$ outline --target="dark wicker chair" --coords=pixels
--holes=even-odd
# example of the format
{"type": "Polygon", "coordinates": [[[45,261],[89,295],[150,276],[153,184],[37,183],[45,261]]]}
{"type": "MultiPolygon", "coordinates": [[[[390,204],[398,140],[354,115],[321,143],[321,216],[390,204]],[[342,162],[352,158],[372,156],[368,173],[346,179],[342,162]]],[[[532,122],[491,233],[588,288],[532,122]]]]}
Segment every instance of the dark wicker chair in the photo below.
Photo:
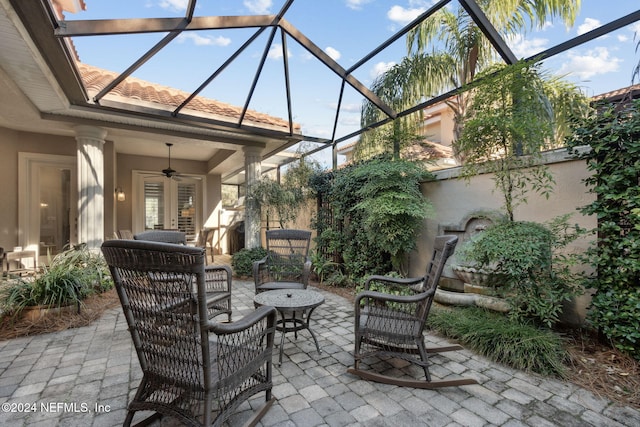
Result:
{"type": "MultiPolygon", "coordinates": [[[[214,261],[214,250],[212,242],[212,239],[215,229],[203,228],[198,233],[195,242],[195,246],[201,248],[205,249],[205,254],[209,254],[211,259],[211,263],[215,262],[214,261]]],[[[206,258],[206,259],[208,263],[208,258],[206,258]]]]}
{"type": "Polygon", "coordinates": [[[204,252],[199,248],[154,242],[127,240],[109,240],[102,245],[102,250],[115,283],[143,374],[137,393],[129,405],[124,425],[129,427],[136,411],[153,411],[152,420],[167,415],[187,425],[200,426],[221,426],[234,412],[239,405],[255,394],[265,391],[265,404],[255,412],[251,422],[256,423],[272,405],[272,355],[276,316],[276,310],[271,307],[261,307],[237,322],[229,323],[210,322],[207,311],[204,252]]]}
{"type": "Polygon", "coordinates": [[[474,379],[461,378],[432,381],[428,368],[428,354],[462,349],[459,345],[426,349],[423,332],[440,277],[448,257],[452,255],[458,240],[456,236],[445,235],[436,237],[433,255],[424,277],[403,279],[383,276],[370,276],[365,283],[365,290],[356,296],[355,305],[355,338],[354,367],[347,371],[366,379],[396,385],[420,388],[433,388],[477,383],[474,379]],[[372,370],[361,370],[360,363],[369,358],[373,363],[386,358],[395,358],[405,360],[421,367],[424,371],[425,379],[404,378],[382,374],[372,370]]]}
{"type": "MultiPolygon", "coordinates": [[[[231,295],[232,272],[229,266],[217,265],[215,266],[205,266],[206,295],[209,314],[209,318],[212,319],[221,314],[226,314],[229,322],[232,318],[231,295]]],[[[166,230],[155,230],[138,233],[134,236],[135,240],[139,240],[160,242],[183,245],[186,243],[186,236],[185,232],[166,230]]]]}
{"type": "Polygon", "coordinates": [[[130,240],[134,238],[132,231],[127,229],[121,229],[123,230],[118,230],[116,234],[119,239],[125,239],[130,240]]]}
{"type": "Polygon", "coordinates": [[[186,245],[186,233],[181,231],[173,230],[149,230],[143,232],[137,233],[132,237],[136,240],[140,240],[160,242],[168,243],[181,244],[186,245]]]}
{"type": "Polygon", "coordinates": [[[292,288],[297,289],[307,289],[311,268],[311,261],[308,256],[312,232],[304,230],[282,229],[266,230],[266,243],[267,257],[253,263],[253,273],[256,293],[267,290],[292,288]]]}

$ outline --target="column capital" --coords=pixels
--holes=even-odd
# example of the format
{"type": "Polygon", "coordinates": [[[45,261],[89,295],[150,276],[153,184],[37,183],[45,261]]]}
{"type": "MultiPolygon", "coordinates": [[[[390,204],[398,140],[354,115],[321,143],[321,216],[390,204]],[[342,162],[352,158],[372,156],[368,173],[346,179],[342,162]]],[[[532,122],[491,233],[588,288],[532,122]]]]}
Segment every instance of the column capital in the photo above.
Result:
{"type": "Polygon", "coordinates": [[[104,142],[108,132],[104,129],[99,127],[87,125],[79,125],[74,127],[75,135],[76,133],[76,138],[87,138],[97,140],[104,142]]]}
{"type": "Polygon", "coordinates": [[[247,155],[261,155],[264,147],[254,146],[243,146],[243,152],[247,155]]]}

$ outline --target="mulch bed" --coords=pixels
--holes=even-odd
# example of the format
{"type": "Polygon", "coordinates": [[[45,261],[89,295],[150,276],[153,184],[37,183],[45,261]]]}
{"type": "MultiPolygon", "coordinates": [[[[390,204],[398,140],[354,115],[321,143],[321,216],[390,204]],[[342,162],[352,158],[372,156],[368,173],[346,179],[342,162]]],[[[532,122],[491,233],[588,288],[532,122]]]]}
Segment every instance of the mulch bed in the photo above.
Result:
{"type": "Polygon", "coordinates": [[[76,314],[52,315],[45,316],[38,320],[32,321],[21,319],[4,318],[0,324],[0,340],[5,340],[23,336],[27,336],[59,331],[72,328],[76,328],[88,325],[102,316],[105,311],[118,305],[119,301],[115,289],[113,289],[104,293],[87,298],[81,306],[80,313],[76,314]]]}

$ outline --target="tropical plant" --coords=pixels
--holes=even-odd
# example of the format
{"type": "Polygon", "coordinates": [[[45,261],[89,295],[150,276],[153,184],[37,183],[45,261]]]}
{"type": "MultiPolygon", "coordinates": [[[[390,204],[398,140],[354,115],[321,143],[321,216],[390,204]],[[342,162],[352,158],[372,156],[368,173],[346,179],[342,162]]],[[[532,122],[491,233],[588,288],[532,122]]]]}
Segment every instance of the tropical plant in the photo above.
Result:
{"type": "Polygon", "coordinates": [[[308,181],[313,174],[318,173],[322,170],[318,162],[303,157],[297,163],[290,165],[283,177],[282,183],[273,180],[266,176],[262,177],[258,182],[252,185],[247,195],[248,202],[255,203],[260,209],[262,214],[266,215],[268,219],[277,218],[281,228],[285,228],[286,223],[295,220],[302,204],[312,196],[308,181]]]}
{"type": "MultiPolygon", "coordinates": [[[[407,34],[407,55],[404,59],[377,79],[371,88],[380,98],[399,111],[415,106],[418,102],[455,89],[465,87],[473,81],[478,73],[498,60],[496,51],[466,11],[460,6],[454,10],[443,7],[407,34]]],[[[542,27],[555,17],[561,18],[567,26],[572,26],[580,8],[580,1],[566,0],[481,0],[477,3],[498,32],[505,38],[519,37],[529,28],[542,27]]],[[[460,91],[444,101],[454,113],[455,128],[454,135],[456,139],[461,135],[468,104],[471,99],[469,92],[460,91]]],[[[364,127],[385,119],[384,114],[371,103],[364,102],[361,121],[364,127]]],[[[562,103],[573,103],[572,97],[557,96],[553,99],[562,103]]],[[[371,143],[373,136],[371,132],[362,137],[361,144],[371,143]]],[[[558,119],[568,113],[569,109],[557,108],[558,119]]],[[[416,119],[417,115],[411,115],[406,120],[416,119]]]]}
{"type": "Polygon", "coordinates": [[[595,273],[585,285],[595,289],[587,319],[619,349],[640,360],[640,262],[640,188],[637,183],[640,172],[640,100],[634,100],[625,106],[606,103],[598,104],[590,115],[577,120],[574,132],[568,142],[576,157],[585,160],[591,175],[584,181],[588,189],[596,198],[593,202],[581,208],[582,214],[597,216],[596,243],[587,252],[587,262],[594,267],[595,273]]]}
{"type": "Polygon", "coordinates": [[[524,63],[507,67],[501,66],[488,70],[488,74],[479,84],[472,86],[473,99],[467,113],[464,129],[460,137],[454,144],[458,153],[465,159],[461,175],[468,179],[481,172],[492,173],[496,188],[503,196],[503,207],[509,219],[514,221],[514,210],[520,203],[526,203],[528,193],[532,190],[546,197],[550,194],[554,181],[546,166],[541,162],[542,150],[549,148],[554,135],[553,114],[550,104],[545,96],[545,79],[541,78],[537,67],[524,63]]]}
{"type": "Polygon", "coordinates": [[[100,253],[89,250],[86,245],[82,244],[73,247],[62,252],[51,259],[48,266],[44,266],[31,282],[21,279],[14,281],[3,290],[3,311],[14,316],[19,315],[25,307],[34,306],[59,307],[76,304],[79,308],[85,298],[93,294],[103,292],[114,287],[104,259],[100,253]]]}
{"type": "Polygon", "coordinates": [[[333,274],[337,270],[339,270],[340,266],[337,262],[328,259],[318,250],[312,250],[311,253],[312,270],[316,275],[320,283],[324,282],[326,278],[333,274]]]}

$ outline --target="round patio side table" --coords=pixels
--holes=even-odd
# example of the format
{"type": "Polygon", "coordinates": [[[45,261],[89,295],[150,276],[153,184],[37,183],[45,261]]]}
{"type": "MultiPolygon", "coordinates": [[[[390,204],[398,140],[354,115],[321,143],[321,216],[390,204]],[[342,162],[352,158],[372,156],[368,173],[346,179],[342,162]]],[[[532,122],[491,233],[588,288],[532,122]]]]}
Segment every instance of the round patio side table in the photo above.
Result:
{"type": "Polygon", "coordinates": [[[279,365],[282,364],[283,353],[285,334],[288,332],[294,332],[297,339],[297,332],[305,329],[309,331],[315,343],[318,353],[321,353],[318,342],[314,333],[310,327],[310,317],[315,308],[322,304],[325,300],[324,296],[317,292],[303,289],[280,289],[261,292],[255,295],[254,299],[254,303],[258,306],[262,305],[275,307],[281,317],[277,322],[276,330],[281,331],[281,340],[279,356],[279,365]],[[299,312],[301,313],[301,317],[295,316],[299,312]]]}

